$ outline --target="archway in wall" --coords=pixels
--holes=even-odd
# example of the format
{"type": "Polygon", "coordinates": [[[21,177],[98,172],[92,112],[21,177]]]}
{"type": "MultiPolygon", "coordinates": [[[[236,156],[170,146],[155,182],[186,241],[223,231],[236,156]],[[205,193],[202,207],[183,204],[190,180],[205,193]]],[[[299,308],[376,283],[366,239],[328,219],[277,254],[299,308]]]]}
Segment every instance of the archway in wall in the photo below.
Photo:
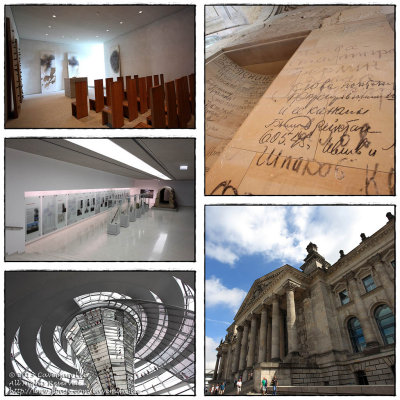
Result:
{"type": "Polygon", "coordinates": [[[154,208],[176,209],[177,209],[177,206],[175,192],[173,188],[168,186],[165,186],[160,189],[157,194],[154,206],[154,208]]]}
{"type": "Polygon", "coordinates": [[[170,188],[166,187],[160,190],[160,203],[167,204],[169,203],[169,199],[171,194],[171,192],[170,188]]]}

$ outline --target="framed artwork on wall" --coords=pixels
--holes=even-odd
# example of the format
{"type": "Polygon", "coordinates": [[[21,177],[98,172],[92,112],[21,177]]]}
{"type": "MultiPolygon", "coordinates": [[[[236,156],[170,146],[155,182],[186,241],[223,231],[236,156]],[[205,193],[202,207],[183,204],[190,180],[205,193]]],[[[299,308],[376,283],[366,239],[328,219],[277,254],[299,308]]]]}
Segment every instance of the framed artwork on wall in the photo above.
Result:
{"type": "Polygon", "coordinates": [[[141,188],[140,193],[141,198],[153,198],[154,194],[154,190],[142,189],[141,188]]]}
{"type": "Polygon", "coordinates": [[[56,91],[56,74],[55,55],[55,51],[50,51],[46,52],[40,52],[41,76],[41,85],[42,93],[51,92],[56,91]]]}
{"type": "Polygon", "coordinates": [[[71,78],[75,77],[79,77],[79,67],[80,65],[78,55],[74,53],[68,53],[68,77],[71,78]]]}
{"type": "Polygon", "coordinates": [[[120,75],[120,52],[119,45],[115,45],[117,46],[112,47],[110,53],[109,61],[111,72],[111,74],[115,77],[121,76],[120,75]]]}

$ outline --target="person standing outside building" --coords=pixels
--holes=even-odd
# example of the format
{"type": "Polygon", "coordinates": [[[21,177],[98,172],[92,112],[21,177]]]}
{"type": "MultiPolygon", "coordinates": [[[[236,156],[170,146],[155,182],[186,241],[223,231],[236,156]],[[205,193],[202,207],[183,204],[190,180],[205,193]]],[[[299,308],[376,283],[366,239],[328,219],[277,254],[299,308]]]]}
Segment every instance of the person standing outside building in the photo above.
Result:
{"type": "Polygon", "coordinates": [[[237,395],[239,395],[241,391],[242,385],[242,380],[240,377],[239,379],[236,386],[237,386],[237,395]]]}
{"type": "Polygon", "coordinates": [[[262,395],[266,395],[267,393],[267,379],[264,377],[262,381],[262,395]]]}
{"type": "Polygon", "coordinates": [[[273,391],[273,395],[276,395],[278,383],[278,380],[275,374],[272,379],[271,386],[272,384],[273,391]]]}

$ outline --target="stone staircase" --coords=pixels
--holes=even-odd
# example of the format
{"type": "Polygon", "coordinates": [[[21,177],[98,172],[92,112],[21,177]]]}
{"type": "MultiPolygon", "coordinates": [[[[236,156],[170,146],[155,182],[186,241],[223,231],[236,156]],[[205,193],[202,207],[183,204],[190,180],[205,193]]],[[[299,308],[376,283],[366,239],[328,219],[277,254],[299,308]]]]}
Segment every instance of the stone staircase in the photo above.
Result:
{"type": "MultiPolygon", "coordinates": [[[[241,395],[250,394],[253,390],[253,380],[251,380],[244,382],[242,385],[241,395]]],[[[224,394],[227,395],[236,395],[236,389],[233,384],[234,383],[228,383],[224,394]]]]}

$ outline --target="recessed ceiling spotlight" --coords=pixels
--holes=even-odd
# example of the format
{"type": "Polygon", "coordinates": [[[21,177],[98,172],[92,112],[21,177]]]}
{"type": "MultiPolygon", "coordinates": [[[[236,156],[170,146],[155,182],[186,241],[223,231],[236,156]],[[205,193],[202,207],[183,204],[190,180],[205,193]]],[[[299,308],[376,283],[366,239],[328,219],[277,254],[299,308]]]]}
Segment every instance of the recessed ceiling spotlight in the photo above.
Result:
{"type": "Polygon", "coordinates": [[[109,32],[111,30],[107,29],[106,28],[106,32],[109,32]]]}
{"type": "Polygon", "coordinates": [[[123,24],[123,21],[120,21],[120,24],[123,24]]]}
{"type": "Polygon", "coordinates": [[[100,37],[98,36],[100,35],[96,35],[96,38],[100,37]]]}
{"type": "Polygon", "coordinates": [[[51,28],[53,26],[49,25],[48,28],[51,28]]]}
{"type": "Polygon", "coordinates": [[[188,170],[188,166],[186,165],[180,165],[180,170],[188,170]]]}
{"type": "Polygon", "coordinates": [[[48,36],[48,33],[47,33],[44,35],[48,36]]]}
{"type": "Polygon", "coordinates": [[[141,10],[137,13],[142,14],[144,12],[141,10]]]}
{"type": "Polygon", "coordinates": [[[56,18],[56,15],[52,15],[53,18],[56,18]]]}

